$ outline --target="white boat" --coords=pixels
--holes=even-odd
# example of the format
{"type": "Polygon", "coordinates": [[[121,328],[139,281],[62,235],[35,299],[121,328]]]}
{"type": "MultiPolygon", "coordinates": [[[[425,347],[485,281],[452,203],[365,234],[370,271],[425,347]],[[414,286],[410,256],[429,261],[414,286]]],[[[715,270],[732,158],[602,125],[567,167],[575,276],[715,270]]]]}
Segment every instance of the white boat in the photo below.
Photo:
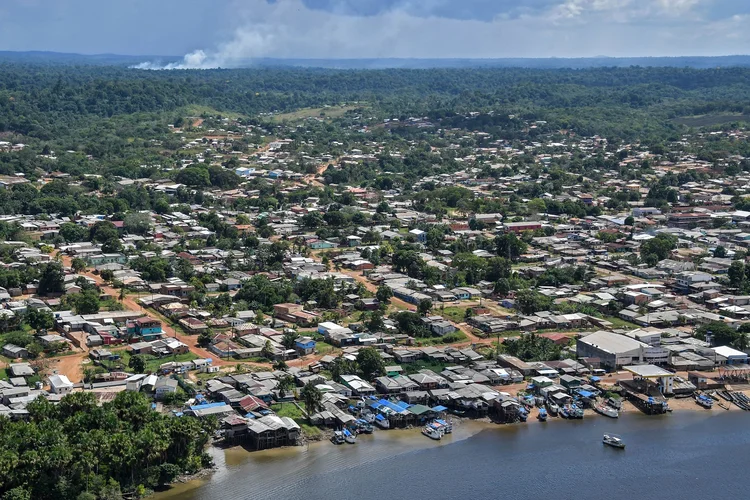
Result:
{"type": "Polygon", "coordinates": [[[443,436],[443,432],[439,429],[429,424],[422,428],[422,434],[434,440],[441,440],[443,436]]]}
{"type": "Polygon", "coordinates": [[[389,420],[382,415],[378,414],[375,418],[374,423],[379,427],[382,429],[389,429],[390,425],[389,420]]]}
{"type": "Polygon", "coordinates": [[[607,434],[604,434],[603,439],[603,444],[616,448],[621,449],[625,449],[625,444],[619,436],[607,434]]]}
{"type": "Polygon", "coordinates": [[[593,409],[600,414],[612,418],[619,418],[619,412],[615,409],[607,405],[603,404],[596,405],[593,409]]]}
{"type": "Polygon", "coordinates": [[[349,444],[355,444],[356,442],[356,435],[345,428],[343,431],[345,441],[349,444]]]}

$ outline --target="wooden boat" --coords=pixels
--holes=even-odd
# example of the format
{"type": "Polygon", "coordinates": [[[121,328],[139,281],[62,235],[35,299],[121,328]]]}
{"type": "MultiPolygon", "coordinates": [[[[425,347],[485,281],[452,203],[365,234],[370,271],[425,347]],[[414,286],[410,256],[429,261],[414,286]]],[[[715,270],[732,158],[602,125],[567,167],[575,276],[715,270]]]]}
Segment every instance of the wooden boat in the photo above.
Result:
{"type": "Polygon", "coordinates": [[[600,414],[612,418],[619,418],[619,413],[616,409],[612,408],[607,405],[602,403],[603,404],[596,405],[594,408],[595,411],[600,414]]]}
{"type": "Polygon", "coordinates": [[[705,395],[701,394],[702,395],[697,395],[695,398],[696,403],[700,406],[707,409],[711,409],[714,403],[713,399],[705,395]]]}
{"type": "Polygon", "coordinates": [[[616,448],[621,449],[625,449],[625,444],[619,436],[607,434],[604,434],[603,439],[603,444],[616,448]]]}
{"type": "Polygon", "coordinates": [[[622,410],[622,400],[617,398],[613,398],[611,397],[607,399],[606,404],[612,408],[616,410],[622,410]]]}
{"type": "Polygon", "coordinates": [[[571,415],[572,410],[571,409],[568,405],[564,405],[564,406],[560,408],[560,416],[563,418],[568,419],[573,418],[571,415]]]}

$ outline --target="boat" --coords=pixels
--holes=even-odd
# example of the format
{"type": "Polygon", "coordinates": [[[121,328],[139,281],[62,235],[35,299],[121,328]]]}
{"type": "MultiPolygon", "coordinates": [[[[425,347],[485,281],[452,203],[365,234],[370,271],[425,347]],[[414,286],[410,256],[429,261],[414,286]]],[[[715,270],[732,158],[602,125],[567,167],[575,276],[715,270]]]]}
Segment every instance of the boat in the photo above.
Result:
{"type": "Polygon", "coordinates": [[[704,407],[702,408],[711,409],[714,403],[713,399],[705,395],[701,394],[695,397],[695,400],[698,405],[704,407]]]}
{"type": "Polygon", "coordinates": [[[573,418],[571,415],[571,409],[568,405],[564,405],[564,406],[560,408],[560,415],[561,417],[566,419],[573,418]]]}
{"type": "Polygon", "coordinates": [[[345,442],[349,444],[355,444],[356,442],[356,435],[348,430],[348,429],[344,428],[342,432],[343,432],[345,442]]]}
{"type": "Polygon", "coordinates": [[[429,425],[424,426],[422,430],[422,434],[434,440],[441,440],[443,436],[442,430],[438,428],[431,424],[427,424],[429,425]]]}
{"type": "Polygon", "coordinates": [[[604,434],[603,439],[603,444],[616,448],[621,449],[625,449],[625,444],[619,436],[607,434],[604,434]]]}
{"type": "Polygon", "coordinates": [[[343,432],[339,431],[335,431],[333,435],[330,439],[332,443],[336,445],[340,445],[344,443],[345,441],[344,435],[343,432]]]}
{"type": "Polygon", "coordinates": [[[382,429],[389,429],[390,425],[389,420],[379,413],[375,418],[375,424],[382,429]]]}
{"type": "Polygon", "coordinates": [[[607,399],[606,404],[610,407],[616,410],[622,410],[622,401],[623,400],[616,398],[611,397],[607,399]]]}
{"type": "Polygon", "coordinates": [[[547,420],[548,414],[547,416],[547,411],[543,408],[539,408],[537,418],[539,421],[544,422],[547,420]]]}
{"type": "Polygon", "coordinates": [[[570,417],[568,418],[582,419],[584,416],[584,410],[576,404],[572,404],[574,405],[571,405],[570,417]]]}
{"type": "Polygon", "coordinates": [[[373,432],[373,426],[368,422],[364,419],[359,419],[357,422],[357,430],[359,433],[370,434],[373,432]]]}
{"type": "Polygon", "coordinates": [[[445,420],[440,419],[436,419],[434,422],[439,425],[442,426],[442,430],[444,434],[448,434],[452,433],[452,420],[445,421],[445,420]]]}
{"type": "Polygon", "coordinates": [[[375,423],[376,415],[369,411],[370,410],[366,410],[362,412],[361,417],[363,419],[369,424],[371,424],[375,423]]]}
{"type": "Polygon", "coordinates": [[[548,409],[550,415],[553,416],[557,416],[559,412],[560,408],[557,404],[551,401],[550,400],[547,404],[547,411],[548,409]]]}
{"type": "Polygon", "coordinates": [[[619,418],[619,411],[607,405],[602,403],[603,404],[596,405],[594,408],[595,411],[600,414],[612,418],[619,418]]]}
{"type": "Polygon", "coordinates": [[[523,406],[519,408],[518,415],[520,422],[526,422],[528,417],[528,410],[524,407],[523,406]]]}

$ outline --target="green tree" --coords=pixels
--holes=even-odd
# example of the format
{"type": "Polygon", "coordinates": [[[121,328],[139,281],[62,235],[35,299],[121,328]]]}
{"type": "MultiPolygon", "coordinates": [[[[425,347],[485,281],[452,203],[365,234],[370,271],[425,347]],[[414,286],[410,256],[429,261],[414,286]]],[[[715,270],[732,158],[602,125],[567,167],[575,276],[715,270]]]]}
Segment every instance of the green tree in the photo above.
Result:
{"type": "Polygon", "coordinates": [[[716,258],[726,258],[727,254],[727,252],[726,248],[720,245],[715,248],[713,256],[716,258]]]}
{"type": "Polygon", "coordinates": [[[531,289],[525,289],[517,292],[516,295],[516,307],[524,314],[532,314],[536,312],[550,309],[552,305],[552,302],[550,298],[531,289]]]}
{"type": "Polygon", "coordinates": [[[423,316],[426,316],[431,310],[433,306],[432,301],[429,299],[423,299],[419,302],[418,307],[418,313],[423,316]]]}
{"type": "Polygon", "coordinates": [[[26,322],[36,331],[52,329],[54,325],[54,317],[51,312],[41,309],[29,308],[26,314],[26,322]]]}
{"type": "Polygon", "coordinates": [[[390,287],[382,285],[377,288],[376,297],[379,302],[385,304],[389,303],[391,298],[393,297],[393,293],[390,287]]]}
{"type": "Polygon", "coordinates": [[[300,392],[300,397],[304,403],[308,418],[309,419],[322,408],[322,393],[312,382],[305,385],[300,392]]]}
{"type": "Polygon", "coordinates": [[[132,368],[134,372],[139,373],[144,373],[146,366],[146,361],[144,355],[135,355],[130,358],[128,364],[129,368],[132,368]]]}
{"type": "Polygon", "coordinates": [[[383,359],[378,350],[372,347],[367,347],[359,350],[357,354],[357,362],[359,369],[366,380],[371,380],[376,377],[385,375],[385,364],[383,359]]]}
{"type": "Polygon", "coordinates": [[[79,273],[85,270],[87,266],[86,261],[80,258],[73,258],[71,264],[71,268],[77,273],[79,273]]]}
{"type": "Polygon", "coordinates": [[[287,349],[293,349],[296,343],[296,341],[299,336],[295,330],[289,330],[284,332],[281,340],[281,344],[287,349]]]}
{"type": "Polygon", "coordinates": [[[200,333],[197,340],[199,346],[204,347],[204,348],[209,346],[210,345],[213,338],[212,334],[208,331],[205,331],[200,333]]]}
{"type": "Polygon", "coordinates": [[[261,351],[261,357],[265,358],[269,360],[273,360],[274,356],[274,351],[271,343],[270,340],[267,340],[264,346],[261,351]]]}
{"type": "Polygon", "coordinates": [[[64,274],[62,266],[56,262],[51,262],[44,265],[41,270],[38,287],[38,291],[39,295],[45,295],[58,293],[62,293],[64,290],[64,274]]]}

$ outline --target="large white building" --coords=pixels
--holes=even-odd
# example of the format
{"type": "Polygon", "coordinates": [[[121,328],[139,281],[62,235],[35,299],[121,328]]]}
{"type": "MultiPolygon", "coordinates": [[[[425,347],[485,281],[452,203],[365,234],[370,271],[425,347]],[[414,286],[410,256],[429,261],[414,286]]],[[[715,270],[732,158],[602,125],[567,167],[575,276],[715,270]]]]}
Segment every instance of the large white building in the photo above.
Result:
{"type": "Polygon", "coordinates": [[[580,359],[581,357],[599,358],[603,366],[613,370],[626,365],[643,362],[643,358],[644,348],[650,347],[644,343],[626,336],[605,331],[598,331],[577,340],[577,355],[580,359]]]}

